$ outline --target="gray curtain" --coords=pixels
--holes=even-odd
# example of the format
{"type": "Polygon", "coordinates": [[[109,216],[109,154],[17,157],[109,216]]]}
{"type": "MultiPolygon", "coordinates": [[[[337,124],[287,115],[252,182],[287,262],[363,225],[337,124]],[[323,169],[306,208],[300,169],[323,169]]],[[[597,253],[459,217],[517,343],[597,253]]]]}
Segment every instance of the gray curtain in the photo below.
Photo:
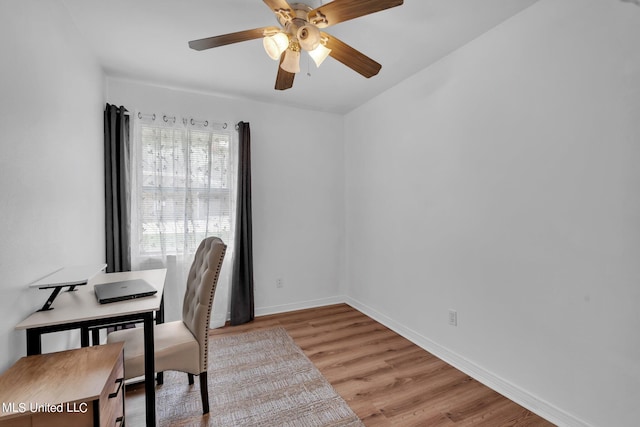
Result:
{"type": "Polygon", "coordinates": [[[130,145],[129,130],[130,122],[127,110],[122,106],[118,107],[107,103],[104,113],[104,151],[105,173],[105,219],[107,272],[131,271],[130,244],[130,186],[129,177],[130,145]]]}
{"type": "Polygon", "coordinates": [[[231,291],[231,312],[230,321],[231,325],[239,325],[254,320],[253,262],[252,257],[252,221],[251,198],[251,169],[250,128],[249,123],[239,122],[238,127],[239,138],[238,167],[238,181],[237,185],[238,191],[237,201],[234,258],[231,291]]]}

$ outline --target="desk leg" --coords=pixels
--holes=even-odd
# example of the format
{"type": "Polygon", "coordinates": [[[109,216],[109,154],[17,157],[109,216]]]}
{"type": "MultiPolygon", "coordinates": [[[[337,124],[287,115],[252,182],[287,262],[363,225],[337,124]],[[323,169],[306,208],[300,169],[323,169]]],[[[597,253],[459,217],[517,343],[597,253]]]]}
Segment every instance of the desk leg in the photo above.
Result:
{"type": "Polygon", "coordinates": [[[41,354],[42,352],[41,337],[40,333],[31,329],[27,329],[26,333],[27,343],[27,355],[34,355],[41,354]]]}
{"type": "Polygon", "coordinates": [[[96,328],[95,328],[91,330],[91,341],[92,345],[100,345],[100,330],[96,328]]]}
{"type": "MultiPolygon", "coordinates": [[[[156,324],[159,324],[164,323],[164,294],[161,299],[160,309],[156,312],[156,324]]],[[[158,385],[162,385],[163,383],[163,372],[157,372],[156,376],[156,380],[158,385]]]]}
{"type": "Polygon", "coordinates": [[[81,347],[88,347],[89,345],[89,330],[87,326],[83,326],[80,328],[81,336],[81,347]]]}
{"type": "Polygon", "coordinates": [[[161,299],[160,309],[156,312],[156,324],[159,324],[164,323],[164,294],[161,299]]]}
{"type": "Polygon", "coordinates": [[[156,425],[155,381],[154,340],[154,329],[153,314],[151,311],[144,319],[144,346],[145,362],[145,393],[146,415],[146,423],[147,427],[155,427],[156,425]]]}

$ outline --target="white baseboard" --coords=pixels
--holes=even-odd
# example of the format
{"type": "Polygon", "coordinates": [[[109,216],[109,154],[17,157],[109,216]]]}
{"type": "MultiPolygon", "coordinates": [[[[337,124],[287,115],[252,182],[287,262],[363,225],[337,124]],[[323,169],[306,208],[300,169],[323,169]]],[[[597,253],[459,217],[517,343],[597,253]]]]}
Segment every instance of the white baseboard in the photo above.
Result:
{"type": "Polygon", "coordinates": [[[559,426],[568,427],[593,427],[592,425],[560,409],[540,398],[531,394],[517,386],[485,369],[460,355],[436,343],[370,307],[348,296],[342,301],[389,328],[442,360],[511,400],[551,422],[559,426]]]}
{"type": "Polygon", "coordinates": [[[318,307],[336,304],[345,303],[345,296],[332,297],[305,301],[288,304],[276,305],[277,306],[257,307],[255,309],[255,316],[261,316],[287,312],[318,307]]]}
{"type": "Polygon", "coordinates": [[[518,404],[544,418],[550,422],[562,427],[594,427],[594,426],[534,395],[489,371],[456,353],[442,346],[400,323],[395,321],[382,313],[348,296],[338,296],[334,297],[266,307],[256,307],[255,312],[256,316],[261,316],[343,303],[347,304],[375,320],[464,373],[518,404]]]}

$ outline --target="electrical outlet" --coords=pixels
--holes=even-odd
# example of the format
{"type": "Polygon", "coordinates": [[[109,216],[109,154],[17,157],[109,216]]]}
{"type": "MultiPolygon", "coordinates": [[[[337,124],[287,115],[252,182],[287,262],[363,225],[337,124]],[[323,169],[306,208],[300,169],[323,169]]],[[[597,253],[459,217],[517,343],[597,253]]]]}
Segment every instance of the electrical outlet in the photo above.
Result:
{"type": "Polygon", "coordinates": [[[277,278],[276,281],[276,287],[278,288],[282,288],[283,286],[283,279],[281,278],[277,278]]]}
{"type": "Polygon", "coordinates": [[[449,309],[448,315],[449,317],[449,325],[453,326],[457,326],[457,311],[452,309],[449,309]]]}

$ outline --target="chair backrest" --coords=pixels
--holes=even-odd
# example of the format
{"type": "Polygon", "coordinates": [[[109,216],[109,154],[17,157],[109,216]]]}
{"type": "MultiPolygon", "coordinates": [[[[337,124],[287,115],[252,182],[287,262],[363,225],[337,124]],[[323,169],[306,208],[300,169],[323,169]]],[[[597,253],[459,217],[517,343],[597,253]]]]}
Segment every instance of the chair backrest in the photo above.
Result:
{"type": "Polygon", "coordinates": [[[222,264],[227,247],[219,237],[208,237],[201,242],[197,250],[187,278],[186,290],[183,302],[182,319],[184,323],[192,333],[200,345],[200,372],[207,371],[208,347],[208,334],[213,300],[222,264]]]}

